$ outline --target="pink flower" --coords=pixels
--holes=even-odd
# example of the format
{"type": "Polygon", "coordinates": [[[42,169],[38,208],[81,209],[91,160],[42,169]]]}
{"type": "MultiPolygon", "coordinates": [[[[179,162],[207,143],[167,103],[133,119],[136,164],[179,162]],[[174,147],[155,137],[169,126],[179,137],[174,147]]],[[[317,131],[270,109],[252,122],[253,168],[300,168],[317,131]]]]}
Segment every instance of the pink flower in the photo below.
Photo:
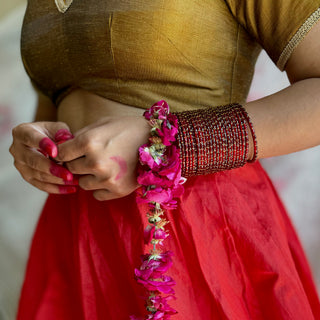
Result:
{"type": "Polygon", "coordinates": [[[156,296],[151,296],[147,298],[146,297],[148,307],[152,310],[157,310],[155,311],[154,311],[145,318],[133,316],[130,317],[130,320],[141,320],[145,319],[150,320],[148,319],[166,320],[171,319],[171,315],[173,315],[177,313],[177,311],[171,307],[168,303],[169,300],[175,299],[175,297],[171,295],[164,297],[160,295],[154,295],[156,296]]]}
{"type": "Polygon", "coordinates": [[[170,180],[174,180],[179,176],[178,180],[179,179],[180,181],[181,173],[181,167],[180,162],[179,153],[176,147],[174,146],[173,146],[168,149],[170,149],[166,154],[166,165],[161,168],[157,173],[161,176],[165,176],[170,180]]]}
{"type": "MultiPolygon", "coordinates": [[[[164,230],[160,229],[158,229],[156,230],[155,226],[149,225],[145,228],[144,233],[144,243],[147,244],[151,242],[153,240],[151,239],[160,240],[164,240],[169,236],[164,230]]],[[[160,242],[161,244],[161,241],[160,242]]]]}
{"type": "Polygon", "coordinates": [[[159,166],[160,163],[161,165],[161,160],[157,158],[155,159],[152,155],[150,151],[150,149],[146,143],[139,148],[139,157],[140,161],[143,165],[147,165],[152,169],[153,169],[159,166]]]}
{"type": "Polygon", "coordinates": [[[175,127],[177,129],[179,128],[178,121],[177,117],[174,114],[170,113],[169,113],[167,117],[167,121],[169,122],[171,126],[175,127]]]}
{"type": "Polygon", "coordinates": [[[143,285],[147,290],[152,291],[158,291],[166,294],[170,294],[174,293],[174,291],[172,287],[176,284],[174,280],[171,277],[163,275],[161,277],[153,280],[149,279],[145,280],[139,277],[137,278],[137,282],[143,285]]]}
{"type": "Polygon", "coordinates": [[[150,317],[149,315],[149,319],[159,320],[160,318],[160,320],[163,319],[164,315],[165,315],[164,312],[160,311],[158,311],[150,317]]]}
{"type": "Polygon", "coordinates": [[[166,146],[170,146],[176,139],[175,137],[178,132],[178,131],[177,127],[171,125],[169,121],[165,121],[162,123],[161,130],[157,128],[157,132],[158,136],[162,138],[162,143],[166,146]]]}
{"type": "Polygon", "coordinates": [[[148,225],[145,229],[144,232],[144,243],[146,244],[150,243],[154,236],[155,230],[155,226],[148,225]]]}
{"type": "Polygon", "coordinates": [[[141,265],[140,269],[135,269],[135,274],[137,278],[138,279],[147,281],[148,280],[152,279],[152,280],[161,278],[163,275],[172,265],[173,264],[171,256],[172,256],[172,252],[168,251],[167,252],[154,256],[150,254],[146,254],[141,257],[142,261],[142,265],[141,265]]]}
{"type": "Polygon", "coordinates": [[[173,199],[172,195],[172,191],[170,188],[166,189],[159,187],[154,188],[150,189],[144,186],[143,186],[137,190],[137,194],[136,201],[139,204],[146,203],[148,204],[150,208],[155,208],[156,203],[160,204],[163,209],[171,209],[176,207],[176,205],[177,201],[173,199]]]}
{"type": "Polygon", "coordinates": [[[149,186],[155,185],[153,186],[160,185],[160,187],[163,183],[164,178],[156,175],[150,170],[151,171],[146,171],[140,168],[139,168],[138,172],[138,176],[137,180],[140,185],[149,186]]]}
{"type": "Polygon", "coordinates": [[[166,101],[162,100],[156,102],[153,106],[146,111],[145,110],[144,117],[148,120],[149,120],[153,118],[157,119],[164,120],[166,119],[169,112],[169,106],[166,101]]]}
{"type": "Polygon", "coordinates": [[[172,194],[173,196],[172,190],[170,189],[163,189],[160,187],[153,189],[149,190],[145,187],[142,187],[137,190],[137,194],[136,201],[139,204],[147,203],[150,208],[154,209],[156,204],[157,203],[161,205],[162,209],[172,209],[176,208],[177,201],[173,199],[172,194]],[[157,191],[160,190],[162,191],[157,191]]]}
{"type": "Polygon", "coordinates": [[[149,254],[142,255],[141,260],[142,258],[142,264],[140,268],[140,270],[152,269],[153,270],[162,274],[168,270],[172,265],[173,264],[171,256],[172,258],[173,253],[170,251],[166,251],[166,252],[159,254],[155,256],[154,257],[149,254]]]}
{"type": "Polygon", "coordinates": [[[161,266],[157,268],[165,271],[169,268],[170,268],[172,264],[172,260],[173,252],[171,251],[167,251],[163,253],[157,255],[157,261],[159,261],[161,262],[161,266]]]}
{"type": "Polygon", "coordinates": [[[146,192],[145,198],[147,202],[154,202],[162,204],[170,203],[172,199],[173,199],[171,190],[169,189],[164,189],[160,187],[156,187],[155,189],[152,189],[146,192]]]}
{"type": "Polygon", "coordinates": [[[154,239],[159,240],[165,240],[169,235],[169,234],[165,232],[165,231],[161,229],[158,229],[154,231],[154,236],[153,234],[154,239]]]}
{"type": "Polygon", "coordinates": [[[166,314],[170,314],[172,315],[177,313],[177,311],[171,307],[169,305],[167,301],[173,299],[175,299],[175,297],[171,295],[166,297],[163,297],[159,295],[156,296],[152,297],[151,296],[150,300],[153,304],[154,308],[165,313],[166,314]]]}

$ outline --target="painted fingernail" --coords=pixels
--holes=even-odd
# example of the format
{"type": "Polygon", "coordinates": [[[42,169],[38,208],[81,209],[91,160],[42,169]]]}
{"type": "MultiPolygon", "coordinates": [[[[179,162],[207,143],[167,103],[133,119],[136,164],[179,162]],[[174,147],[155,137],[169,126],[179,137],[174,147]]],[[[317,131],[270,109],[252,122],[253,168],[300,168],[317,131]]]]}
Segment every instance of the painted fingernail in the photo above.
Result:
{"type": "Polygon", "coordinates": [[[59,186],[59,190],[60,194],[68,194],[75,193],[77,190],[77,188],[72,186],[59,186]]]}
{"type": "Polygon", "coordinates": [[[70,171],[63,167],[54,163],[52,163],[50,169],[50,173],[55,176],[61,178],[66,181],[71,181],[75,178],[73,178],[73,174],[70,171]]]}
{"type": "Polygon", "coordinates": [[[74,137],[70,131],[66,129],[61,129],[57,131],[54,137],[55,142],[58,144],[60,144],[64,142],[73,138],[75,138],[74,137]]]}
{"type": "Polygon", "coordinates": [[[54,142],[47,137],[46,137],[42,139],[39,144],[39,148],[44,152],[50,156],[54,158],[58,155],[58,151],[57,147],[54,142]]]}

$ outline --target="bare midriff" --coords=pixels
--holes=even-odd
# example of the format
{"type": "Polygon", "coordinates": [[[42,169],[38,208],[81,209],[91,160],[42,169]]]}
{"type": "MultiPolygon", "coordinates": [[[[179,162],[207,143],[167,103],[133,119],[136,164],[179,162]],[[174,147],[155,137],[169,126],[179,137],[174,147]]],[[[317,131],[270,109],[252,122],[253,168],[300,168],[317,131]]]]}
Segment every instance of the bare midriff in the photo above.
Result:
{"type": "Polygon", "coordinates": [[[144,109],[129,106],[107,99],[87,91],[80,89],[78,89],[71,92],[68,96],[63,99],[58,108],[58,120],[67,123],[73,133],[84,127],[97,121],[104,117],[129,116],[142,116],[144,109]]]}

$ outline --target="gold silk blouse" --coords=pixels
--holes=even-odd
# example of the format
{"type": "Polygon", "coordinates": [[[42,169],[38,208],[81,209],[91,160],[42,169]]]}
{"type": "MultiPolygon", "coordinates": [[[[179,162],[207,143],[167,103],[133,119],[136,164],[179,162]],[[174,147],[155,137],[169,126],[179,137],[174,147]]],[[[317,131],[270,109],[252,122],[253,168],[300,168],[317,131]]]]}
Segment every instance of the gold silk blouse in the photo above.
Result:
{"type": "Polygon", "coordinates": [[[22,29],[21,47],[22,57],[26,69],[35,87],[49,97],[57,106],[65,96],[76,88],[81,88],[106,98],[136,107],[147,108],[156,101],[164,98],[169,104],[172,111],[178,111],[226,104],[233,102],[245,103],[251,81],[257,56],[263,47],[277,66],[283,70],[293,50],[320,18],[320,0],[107,0],[75,0],[64,15],[58,11],[53,0],[29,0],[22,29]]]}

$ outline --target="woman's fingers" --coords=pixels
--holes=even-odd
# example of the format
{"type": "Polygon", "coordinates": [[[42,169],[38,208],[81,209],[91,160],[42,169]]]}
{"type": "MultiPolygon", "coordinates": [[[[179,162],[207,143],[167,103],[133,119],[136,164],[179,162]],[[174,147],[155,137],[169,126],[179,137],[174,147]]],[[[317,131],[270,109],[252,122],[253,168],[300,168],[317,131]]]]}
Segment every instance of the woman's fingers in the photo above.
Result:
{"type": "Polygon", "coordinates": [[[76,192],[78,182],[70,171],[62,165],[56,162],[51,160],[58,155],[58,150],[57,145],[68,140],[73,138],[73,137],[67,125],[61,122],[36,122],[22,124],[14,128],[12,132],[13,138],[13,142],[10,148],[10,152],[14,159],[14,163],[21,176],[28,182],[39,189],[49,193],[63,194],[76,192]]]}
{"type": "Polygon", "coordinates": [[[76,192],[78,183],[77,179],[70,181],[66,181],[61,178],[55,177],[50,174],[45,173],[31,168],[25,165],[20,165],[22,166],[17,165],[17,168],[20,172],[23,178],[28,182],[37,188],[48,193],[59,194],[68,194],[76,192]]]}
{"type": "Polygon", "coordinates": [[[14,143],[20,143],[31,148],[39,148],[43,152],[54,158],[58,155],[58,150],[53,140],[56,133],[60,130],[65,130],[69,131],[68,127],[65,123],[61,122],[41,122],[39,123],[27,123],[21,124],[13,129],[12,134],[14,143]]]}
{"type": "Polygon", "coordinates": [[[34,179],[29,180],[31,181],[27,181],[35,187],[45,192],[52,194],[69,194],[74,193],[77,191],[77,187],[75,186],[59,185],[48,183],[34,179]]]}
{"type": "Polygon", "coordinates": [[[54,184],[69,185],[78,185],[78,178],[73,176],[69,171],[65,172],[66,169],[54,163],[53,162],[51,168],[54,168],[54,170],[50,170],[50,172],[41,171],[37,169],[32,168],[27,165],[23,163],[15,162],[15,166],[25,180],[29,182],[30,180],[35,179],[40,181],[54,184]],[[58,172],[52,172],[56,170],[58,172]]]}
{"type": "Polygon", "coordinates": [[[72,181],[73,177],[72,173],[66,168],[56,163],[48,158],[44,156],[39,152],[34,149],[24,147],[19,145],[13,147],[13,153],[16,155],[15,160],[15,165],[19,171],[26,166],[37,171],[52,175],[67,181],[72,181]]]}
{"type": "Polygon", "coordinates": [[[137,185],[125,185],[123,184],[108,178],[104,179],[100,179],[93,175],[86,175],[79,178],[79,185],[82,189],[94,191],[93,196],[98,200],[102,201],[114,199],[119,198],[126,196],[131,193],[135,189],[139,186],[137,185]]]}
{"type": "Polygon", "coordinates": [[[56,159],[59,161],[65,162],[69,162],[82,157],[86,155],[86,153],[90,150],[92,142],[88,139],[86,135],[79,135],[81,136],[77,136],[71,140],[69,140],[58,146],[58,155],[56,159]]]}
{"type": "Polygon", "coordinates": [[[93,174],[92,167],[88,162],[89,162],[87,158],[88,157],[82,157],[80,158],[66,163],[66,165],[67,169],[74,174],[82,175],[89,174],[93,174]]]}
{"type": "Polygon", "coordinates": [[[73,174],[67,169],[60,165],[53,162],[51,162],[50,165],[49,172],[54,176],[61,178],[66,181],[72,181],[74,178],[73,174]]]}
{"type": "Polygon", "coordinates": [[[87,175],[87,177],[81,177],[79,181],[79,186],[86,190],[93,190],[96,198],[100,200],[105,200],[123,197],[134,191],[138,186],[136,179],[136,168],[138,161],[138,150],[141,145],[148,141],[150,125],[144,118],[140,117],[126,116],[128,117],[107,117],[77,132],[74,138],[58,146],[58,156],[54,159],[64,162],[72,174],[87,175]]]}

